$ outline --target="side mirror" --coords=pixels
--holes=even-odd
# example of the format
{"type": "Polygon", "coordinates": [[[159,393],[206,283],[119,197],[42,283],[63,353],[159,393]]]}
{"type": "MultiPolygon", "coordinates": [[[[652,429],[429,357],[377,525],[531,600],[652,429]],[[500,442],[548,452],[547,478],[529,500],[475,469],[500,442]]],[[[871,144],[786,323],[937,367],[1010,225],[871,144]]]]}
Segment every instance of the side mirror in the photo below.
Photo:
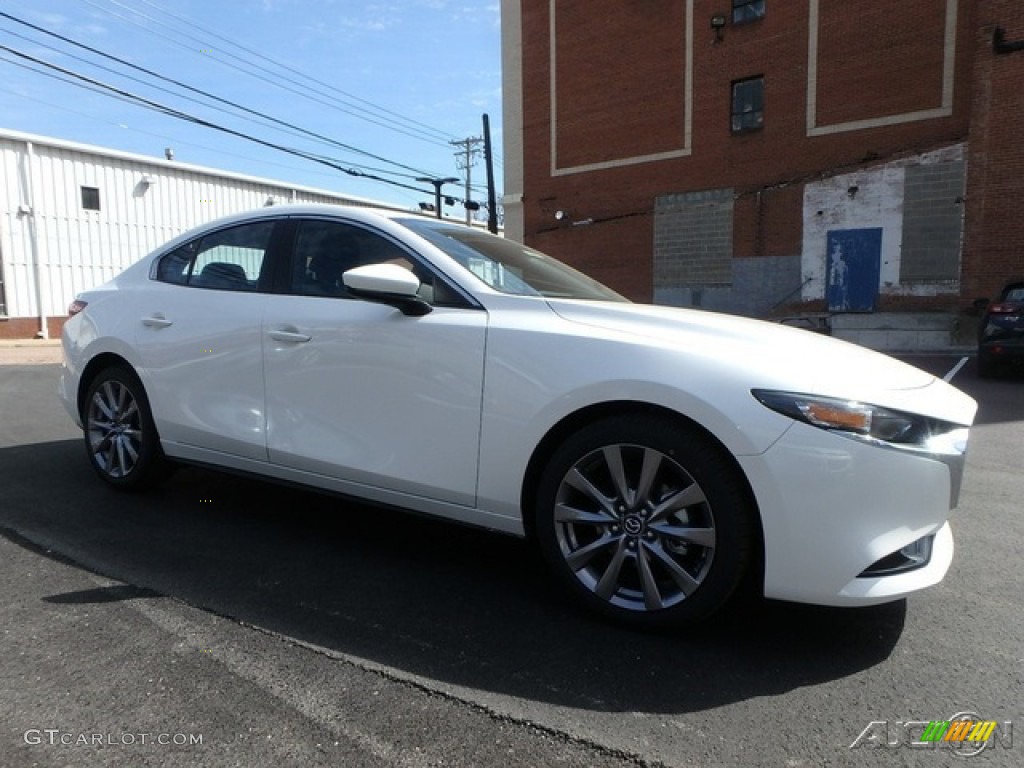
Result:
{"type": "Polygon", "coordinates": [[[342,277],[343,283],[351,295],[367,301],[386,304],[395,307],[408,316],[422,316],[429,313],[433,307],[417,294],[422,284],[411,272],[395,264],[372,264],[354,268],[345,272],[342,277]]]}

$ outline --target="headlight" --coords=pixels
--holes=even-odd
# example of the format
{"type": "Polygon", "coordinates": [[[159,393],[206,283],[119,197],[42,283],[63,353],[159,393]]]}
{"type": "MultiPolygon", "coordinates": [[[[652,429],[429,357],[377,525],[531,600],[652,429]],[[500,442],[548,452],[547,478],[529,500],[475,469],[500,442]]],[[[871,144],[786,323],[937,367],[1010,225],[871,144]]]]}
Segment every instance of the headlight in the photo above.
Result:
{"type": "Polygon", "coordinates": [[[762,390],[752,390],[754,397],[768,408],[796,420],[820,428],[866,439],[908,447],[915,446],[925,447],[933,437],[958,429],[957,425],[861,402],[794,393],[762,390]]]}

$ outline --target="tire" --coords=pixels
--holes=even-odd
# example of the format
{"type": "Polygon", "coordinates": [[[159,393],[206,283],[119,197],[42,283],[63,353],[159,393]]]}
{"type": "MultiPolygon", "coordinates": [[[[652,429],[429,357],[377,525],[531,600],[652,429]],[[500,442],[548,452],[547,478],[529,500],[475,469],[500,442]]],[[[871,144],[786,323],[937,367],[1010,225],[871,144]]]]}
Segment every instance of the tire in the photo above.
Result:
{"type": "Polygon", "coordinates": [[[541,553],[556,579],[572,598],[610,619],[633,626],[660,627],[691,625],[710,616],[729,600],[755,560],[756,512],[743,479],[722,448],[694,427],[645,415],[608,418],[587,426],[567,439],[555,452],[541,475],[535,511],[535,529],[541,553]]]}
{"type": "Polygon", "coordinates": [[[85,444],[89,461],[101,479],[118,490],[136,491],[155,486],[166,474],[168,466],[163,454],[144,388],[135,373],[126,366],[114,366],[103,370],[90,383],[83,405],[82,416],[85,444]]]}
{"type": "Polygon", "coordinates": [[[995,377],[997,373],[997,362],[983,352],[979,351],[977,359],[977,371],[980,378],[990,379],[995,377]]]}

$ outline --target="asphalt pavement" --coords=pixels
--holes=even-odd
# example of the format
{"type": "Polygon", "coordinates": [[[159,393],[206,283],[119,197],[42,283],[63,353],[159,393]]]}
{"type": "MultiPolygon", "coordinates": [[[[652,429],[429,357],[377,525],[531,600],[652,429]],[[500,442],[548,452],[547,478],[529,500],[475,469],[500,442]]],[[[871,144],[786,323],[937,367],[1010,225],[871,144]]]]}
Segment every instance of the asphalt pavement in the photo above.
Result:
{"type": "MultiPolygon", "coordinates": [[[[101,486],[86,462],[80,437],[55,397],[59,365],[0,365],[0,659],[0,766],[576,766],[647,765],[685,766],[958,765],[965,759],[940,748],[849,746],[875,721],[897,742],[903,721],[945,720],[964,710],[998,722],[1023,722],[1024,636],[1021,616],[1024,482],[1020,453],[1024,429],[1024,376],[982,382],[968,363],[953,381],[981,401],[960,507],[953,515],[957,554],[944,584],[904,601],[865,609],[828,609],[757,600],[741,605],[696,631],[659,634],[629,632],[576,611],[554,594],[529,546],[517,540],[213,471],[184,468],[153,494],[122,495],[101,486]]],[[[1024,764],[1024,725],[1015,742],[994,743],[972,760],[987,767],[1024,764]]],[[[959,358],[931,355],[910,361],[941,375],[954,368],[959,358]]]]}

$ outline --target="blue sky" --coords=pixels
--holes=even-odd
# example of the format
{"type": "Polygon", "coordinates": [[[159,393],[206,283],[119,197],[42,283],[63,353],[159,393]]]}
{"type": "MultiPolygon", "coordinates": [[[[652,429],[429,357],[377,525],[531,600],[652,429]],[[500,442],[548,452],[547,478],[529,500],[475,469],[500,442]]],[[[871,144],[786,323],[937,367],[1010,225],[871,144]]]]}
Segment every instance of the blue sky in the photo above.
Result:
{"type": "MultiPolygon", "coordinates": [[[[0,45],[220,125],[420,189],[433,188],[415,181],[415,176],[464,177],[449,141],[482,136],[481,115],[489,113],[500,196],[501,120],[499,0],[386,0],[366,3],[347,0],[23,0],[0,0],[0,12],[201,90],[330,139],[348,148],[257,122],[220,103],[227,112],[215,110],[208,99],[0,16],[0,45]]],[[[176,160],[373,198],[413,208],[433,195],[366,180],[63,82],[40,73],[55,71],[0,49],[0,127],[160,157],[170,145],[176,160]]],[[[472,170],[475,199],[483,199],[484,165],[481,157],[472,170]]],[[[463,198],[461,185],[450,185],[444,192],[463,198]]]]}

